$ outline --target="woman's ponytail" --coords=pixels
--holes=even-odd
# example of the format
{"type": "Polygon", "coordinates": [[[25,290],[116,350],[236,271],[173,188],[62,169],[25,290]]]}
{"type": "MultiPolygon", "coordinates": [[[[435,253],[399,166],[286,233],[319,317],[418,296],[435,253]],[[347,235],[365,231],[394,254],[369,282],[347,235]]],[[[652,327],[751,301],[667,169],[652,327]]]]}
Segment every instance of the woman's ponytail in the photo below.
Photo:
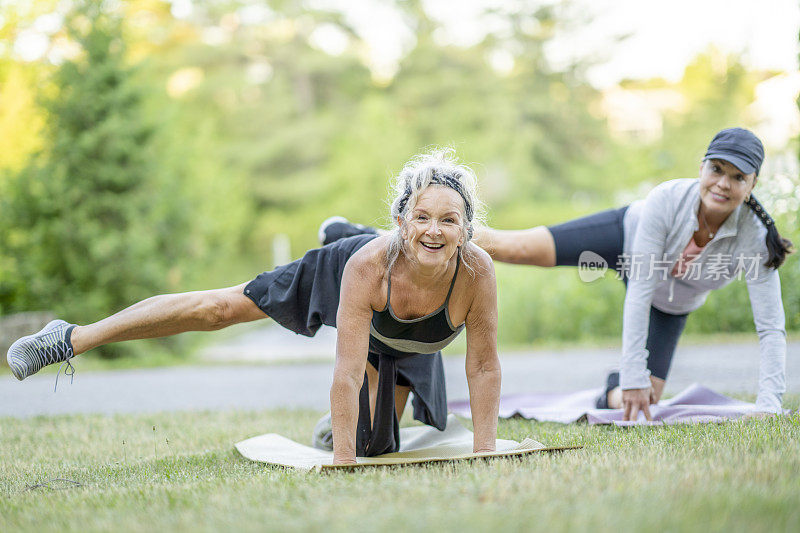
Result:
{"type": "Polygon", "coordinates": [[[765,266],[776,269],[780,267],[785,260],[787,254],[793,253],[793,243],[780,235],[775,225],[774,220],[757,200],[755,196],[751,194],[745,202],[758,217],[767,229],[766,242],[768,253],[768,257],[765,266]]]}

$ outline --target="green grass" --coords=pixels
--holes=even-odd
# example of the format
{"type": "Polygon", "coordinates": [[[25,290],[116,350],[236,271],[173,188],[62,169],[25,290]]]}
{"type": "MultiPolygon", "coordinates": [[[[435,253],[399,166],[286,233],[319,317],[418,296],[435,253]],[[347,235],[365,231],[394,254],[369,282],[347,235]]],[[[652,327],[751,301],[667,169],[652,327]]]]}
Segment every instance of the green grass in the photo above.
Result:
{"type": "MultiPolygon", "coordinates": [[[[265,432],[278,432],[305,443],[319,412],[274,410],[258,412],[169,413],[146,415],[37,417],[28,420],[0,419],[0,530],[5,531],[283,530],[370,531],[395,530],[472,531],[476,530],[749,531],[791,531],[800,523],[800,482],[800,417],[791,417],[707,425],[625,429],[501,420],[499,437],[519,439],[529,435],[549,445],[583,445],[583,450],[485,462],[365,470],[354,473],[305,474],[249,462],[233,451],[233,442],[265,432]],[[82,484],[70,489],[66,483],[52,483],[57,489],[27,487],[54,478],[66,478],[82,484]]],[[[791,397],[785,404],[796,409],[800,398],[791,397]]]]}

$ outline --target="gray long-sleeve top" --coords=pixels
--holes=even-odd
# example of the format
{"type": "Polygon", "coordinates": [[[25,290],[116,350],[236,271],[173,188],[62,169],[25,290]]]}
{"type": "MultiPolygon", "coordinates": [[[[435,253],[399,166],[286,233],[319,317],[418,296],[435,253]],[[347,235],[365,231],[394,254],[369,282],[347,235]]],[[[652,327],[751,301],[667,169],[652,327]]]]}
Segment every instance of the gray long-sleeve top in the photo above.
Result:
{"type": "Polygon", "coordinates": [[[670,314],[686,314],[699,308],[705,301],[709,291],[723,287],[739,276],[746,280],[760,348],[759,390],[756,404],[760,411],[780,412],[782,395],[785,391],[785,370],[786,348],[785,319],[778,271],[764,266],[768,256],[765,242],[766,227],[748,206],[741,205],[727,218],[714,237],[693,262],[683,278],[671,276],[673,267],[699,226],[697,216],[700,200],[699,179],[677,179],[662,183],[653,189],[645,199],[632,203],[624,218],[624,266],[628,271],[629,279],[624,307],[621,385],[623,389],[646,388],[650,387],[646,343],[649,326],[650,306],[670,314]]]}

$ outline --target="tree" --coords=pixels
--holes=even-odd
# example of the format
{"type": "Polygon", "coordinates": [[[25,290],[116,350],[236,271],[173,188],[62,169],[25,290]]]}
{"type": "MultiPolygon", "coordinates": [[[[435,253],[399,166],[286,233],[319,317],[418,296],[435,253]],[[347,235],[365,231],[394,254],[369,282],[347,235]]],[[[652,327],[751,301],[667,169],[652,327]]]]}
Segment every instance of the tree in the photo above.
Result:
{"type": "MultiPolygon", "coordinates": [[[[15,259],[13,270],[5,270],[0,283],[0,303],[3,311],[51,309],[73,322],[89,322],[167,287],[169,267],[184,255],[189,234],[190,205],[182,200],[178,181],[158,171],[154,128],[142,117],[146,90],[135,82],[135,69],[127,64],[122,20],[106,3],[87,0],[79,2],[64,22],[68,35],[82,48],[79,57],[63,63],[52,77],[53,92],[42,100],[47,116],[44,148],[9,182],[2,210],[4,233],[0,246],[15,259]]],[[[123,345],[104,349],[107,356],[128,349],[123,345]]]]}

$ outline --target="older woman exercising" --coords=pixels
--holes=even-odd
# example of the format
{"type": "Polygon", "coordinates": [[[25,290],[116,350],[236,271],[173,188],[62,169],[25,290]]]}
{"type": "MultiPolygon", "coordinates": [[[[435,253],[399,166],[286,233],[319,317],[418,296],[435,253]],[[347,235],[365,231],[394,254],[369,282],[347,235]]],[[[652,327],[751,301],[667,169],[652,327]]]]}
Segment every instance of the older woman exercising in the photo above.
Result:
{"type": "Polygon", "coordinates": [[[10,347],[7,358],[14,375],[21,380],[49,364],[63,362],[69,366],[71,357],[107,343],[172,335],[187,331],[211,330],[268,317],[296,333],[312,336],[323,324],[337,327],[337,350],[331,397],[334,463],[354,463],[356,456],[372,456],[399,450],[399,422],[409,391],[414,391],[414,417],[442,430],[446,422],[446,395],[440,350],[466,328],[467,341],[466,368],[474,426],[474,451],[494,451],[501,376],[496,347],[497,312],[495,275],[490,257],[471,242],[476,211],[475,176],[469,168],[457,164],[450,150],[417,157],[406,165],[398,176],[390,214],[397,225],[389,235],[357,235],[307,252],[303,258],[260,275],[248,283],[230,288],[151,297],[97,323],[81,326],[55,320],[36,334],[21,338],[10,347]]]}

